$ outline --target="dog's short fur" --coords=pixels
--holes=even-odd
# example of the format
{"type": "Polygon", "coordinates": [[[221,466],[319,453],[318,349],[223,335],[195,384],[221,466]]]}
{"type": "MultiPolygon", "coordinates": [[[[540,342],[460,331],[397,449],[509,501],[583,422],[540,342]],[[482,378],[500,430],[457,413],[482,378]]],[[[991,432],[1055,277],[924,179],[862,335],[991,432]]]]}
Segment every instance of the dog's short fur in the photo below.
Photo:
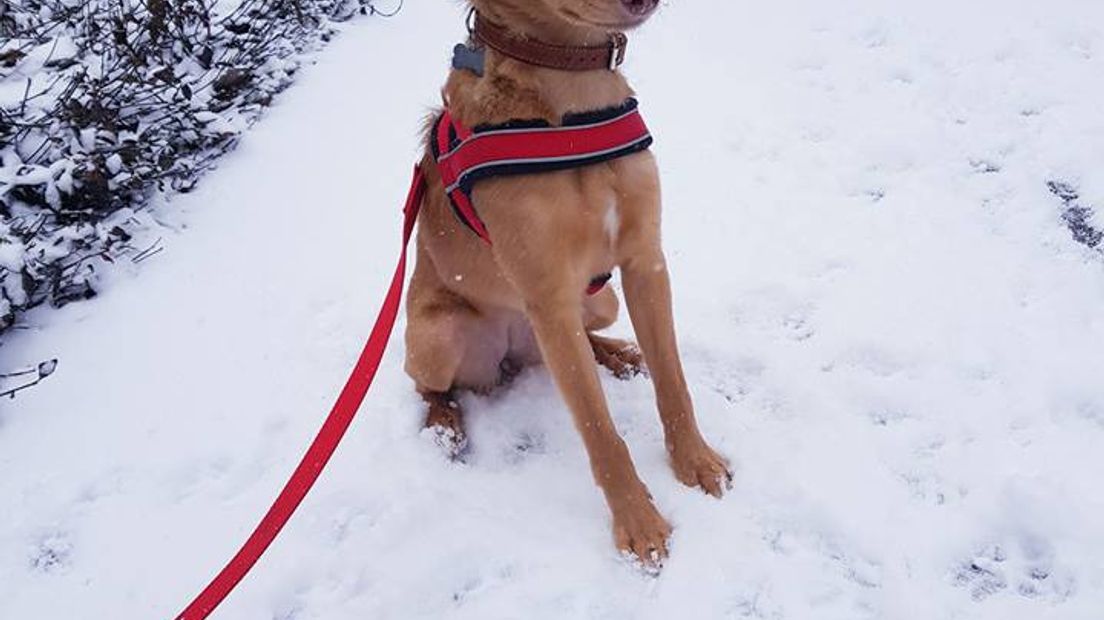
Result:
{"type": "MultiPolygon", "coordinates": [[[[550,370],[582,436],[594,474],[611,510],[616,545],[650,564],[666,557],[670,526],[656,508],[612,422],[594,359],[622,374],[640,364],[630,345],[593,335],[615,321],[619,302],[609,286],[593,297],[583,293],[592,277],[620,268],[628,311],[652,378],[672,468],[678,480],[719,497],[730,479],[726,461],[708,445],[699,432],[676,346],[668,273],[660,242],[660,189],[654,157],[646,152],[574,170],[483,180],[476,185],[472,199],[492,235],[493,246],[487,246],[453,217],[429,151],[422,162],[429,184],[418,227],[417,262],[409,290],[406,369],[428,404],[427,425],[444,428],[455,441],[463,437],[462,414],[452,395],[459,389],[486,390],[500,383],[513,369],[543,361],[550,370]]],[[[596,110],[618,105],[633,93],[621,73],[613,71],[570,72],[530,66],[487,49],[484,77],[453,69],[442,92],[453,116],[469,127],[518,119],[542,119],[557,125],[565,113],[596,110]]],[[[656,0],[471,0],[482,15],[522,35],[562,45],[603,44],[611,31],[631,28],[650,16],[656,0]]]]}

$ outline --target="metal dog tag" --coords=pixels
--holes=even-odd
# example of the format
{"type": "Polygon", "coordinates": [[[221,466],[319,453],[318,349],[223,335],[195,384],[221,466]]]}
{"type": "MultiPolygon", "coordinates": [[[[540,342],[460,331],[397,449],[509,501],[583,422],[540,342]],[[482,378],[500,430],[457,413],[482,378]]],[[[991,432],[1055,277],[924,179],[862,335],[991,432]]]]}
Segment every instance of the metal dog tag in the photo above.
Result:
{"type": "Polygon", "coordinates": [[[463,44],[457,44],[453,49],[452,66],[453,69],[470,71],[476,75],[482,77],[484,73],[485,53],[484,48],[473,48],[463,44]]]}

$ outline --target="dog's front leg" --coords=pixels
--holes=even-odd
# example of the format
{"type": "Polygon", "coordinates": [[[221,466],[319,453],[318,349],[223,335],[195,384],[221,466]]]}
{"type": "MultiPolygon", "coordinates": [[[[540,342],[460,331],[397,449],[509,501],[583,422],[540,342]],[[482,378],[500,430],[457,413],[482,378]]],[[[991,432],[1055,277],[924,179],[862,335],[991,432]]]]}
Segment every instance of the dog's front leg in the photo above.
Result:
{"type": "Polygon", "coordinates": [[[625,443],[616,431],[602,391],[592,350],[585,330],[576,292],[555,298],[545,298],[529,306],[528,313],[545,360],[572,414],[587,451],[595,480],[604,493],[611,511],[616,544],[622,551],[630,551],[646,563],[654,563],[667,555],[667,540],[672,529],[654,506],[646,487],[638,477],[625,443]]]}
{"type": "Polygon", "coordinates": [[[676,477],[686,485],[699,487],[713,496],[720,497],[732,478],[727,461],[710,447],[701,434],[696,421],[693,406],[679,356],[674,327],[670,283],[665,257],[659,244],[658,187],[652,192],[634,197],[637,219],[627,242],[628,257],[621,266],[625,299],[636,335],[654,384],[658,408],[664,429],[666,445],[676,477]]]}

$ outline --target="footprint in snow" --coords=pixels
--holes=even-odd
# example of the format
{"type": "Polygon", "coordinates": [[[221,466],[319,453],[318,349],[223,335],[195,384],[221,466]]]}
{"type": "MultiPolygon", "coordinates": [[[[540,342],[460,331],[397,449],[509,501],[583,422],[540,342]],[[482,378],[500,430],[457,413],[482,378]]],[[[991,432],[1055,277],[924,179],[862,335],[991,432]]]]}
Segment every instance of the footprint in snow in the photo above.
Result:
{"type": "Polygon", "coordinates": [[[1017,596],[1054,603],[1062,603],[1075,593],[1075,584],[1072,574],[1062,568],[1056,561],[1054,550],[1048,542],[1038,537],[1024,535],[1010,545],[1000,544],[987,544],[957,567],[953,574],[953,582],[958,587],[968,589],[973,600],[980,602],[999,596],[1017,596]]]}
{"type": "Polygon", "coordinates": [[[764,532],[762,538],[773,553],[803,561],[812,560],[820,562],[839,577],[865,590],[879,589],[883,584],[882,567],[877,560],[865,557],[854,549],[849,549],[839,538],[828,532],[798,529],[786,525],[770,528],[764,532]]]}
{"type": "Polygon", "coordinates": [[[1002,168],[1001,164],[985,158],[976,158],[969,161],[970,166],[972,171],[977,174],[993,174],[1001,172],[1002,168]]]}
{"type": "Polygon", "coordinates": [[[53,532],[39,539],[35,545],[30,558],[30,565],[34,571],[47,574],[57,573],[66,569],[71,563],[73,546],[67,534],[63,532],[53,532]]]}
{"type": "Polygon", "coordinates": [[[522,432],[514,438],[514,443],[506,450],[505,459],[509,464],[517,464],[523,462],[535,454],[545,454],[545,440],[544,435],[527,432],[522,432]]]}
{"type": "Polygon", "coordinates": [[[765,365],[758,359],[746,357],[729,362],[723,362],[715,359],[711,359],[703,374],[710,385],[712,390],[730,404],[735,404],[744,400],[765,370],[765,365]]]}
{"type": "Polygon", "coordinates": [[[1062,219],[1069,229],[1075,241],[1089,248],[1104,251],[1104,231],[1093,225],[1094,213],[1092,206],[1084,204],[1080,199],[1080,193],[1076,186],[1072,183],[1060,180],[1051,180],[1046,182],[1049,191],[1063,202],[1062,219]]]}

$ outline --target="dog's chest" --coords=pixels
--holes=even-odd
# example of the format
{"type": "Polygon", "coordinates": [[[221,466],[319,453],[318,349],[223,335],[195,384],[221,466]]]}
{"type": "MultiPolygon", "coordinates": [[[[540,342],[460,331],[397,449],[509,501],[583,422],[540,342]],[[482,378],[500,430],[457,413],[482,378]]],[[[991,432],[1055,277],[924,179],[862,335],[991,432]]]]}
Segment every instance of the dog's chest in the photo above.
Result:
{"type": "MultiPolygon", "coordinates": [[[[644,152],[651,146],[652,138],[637,108],[636,100],[630,98],[620,105],[597,111],[564,115],[561,125],[552,125],[542,120],[516,119],[501,124],[469,128],[447,108],[434,124],[431,151],[451,206],[457,219],[488,244],[494,243],[491,233],[479,213],[482,206],[473,192],[480,183],[505,177],[521,177],[527,184],[538,186],[549,179],[555,184],[569,172],[587,198],[580,206],[578,193],[561,187],[526,197],[528,202],[555,203],[570,199],[576,207],[599,208],[604,222],[608,221],[610,189],[615,183],[610,174],[612,167],[607,164],[644,152]],[[590,197],[595,194],[602,196],[598,201],[590,197]]],[[[546,208],[559,208],[553,203],[546,208]]]]}

